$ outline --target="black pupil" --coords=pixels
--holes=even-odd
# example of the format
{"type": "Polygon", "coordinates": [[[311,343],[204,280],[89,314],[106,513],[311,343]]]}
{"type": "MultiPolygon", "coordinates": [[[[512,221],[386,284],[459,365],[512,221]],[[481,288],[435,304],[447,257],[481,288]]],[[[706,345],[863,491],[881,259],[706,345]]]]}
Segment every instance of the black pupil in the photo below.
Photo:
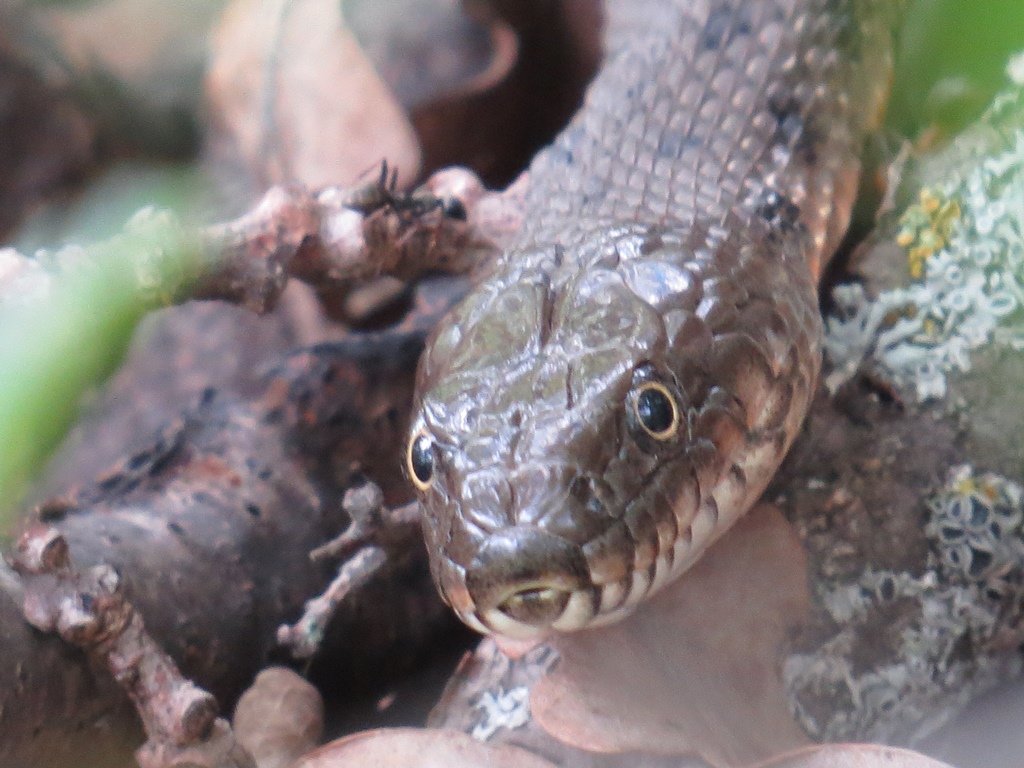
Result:
{"type": "Polygon", "coordinates": [[[421,483],[428,483],[433,473],[433,461],[432,444],[430,438],[426,435],[419,435],[414,441],[411,450],[411,454],[410,461],[412,469],[416,477],[421,483]]]}
{"type": "Polygon", "coordinates": [[[636,406],[638,416],[641,422],[647,429],[656,434],[664,432],[672,426],[674,418],[674,412],[671,403],[665,393],[657,389],[649,388],[642,391],[638,396],[636,406]]]}

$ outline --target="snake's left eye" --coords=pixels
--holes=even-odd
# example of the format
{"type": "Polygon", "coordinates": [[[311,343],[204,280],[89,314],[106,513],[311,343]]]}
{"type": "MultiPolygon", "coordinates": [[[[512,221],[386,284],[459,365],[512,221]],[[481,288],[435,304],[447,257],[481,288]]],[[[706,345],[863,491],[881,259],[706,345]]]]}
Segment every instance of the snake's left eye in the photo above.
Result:
{"type": "Polygon", "coordinates": [[[645,381],[635,388],[631,397],[631,407],[636,421],[648,436],[659,441],[665,441],[674,438],[679,429],[680,413],[674,396],[665,385],[657,381],[645,381]]]}
{"type": "Polygon", "coordinates": [[[414,435],[409,444],[406,457],[407,472],[418,490],[425,491],[430,487],[434,472],[434,459],[433,440],[425,432],[421,431],[414,435]]]}

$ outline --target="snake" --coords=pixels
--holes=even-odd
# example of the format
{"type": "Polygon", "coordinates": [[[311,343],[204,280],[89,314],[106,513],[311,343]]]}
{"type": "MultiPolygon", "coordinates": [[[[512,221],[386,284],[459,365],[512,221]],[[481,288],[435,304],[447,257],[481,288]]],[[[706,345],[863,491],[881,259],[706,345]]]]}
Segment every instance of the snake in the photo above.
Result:
{"type": "Polygon", "coordinates": [[[817,386],[823,334],[817,291],[819,275],[849,226],[865,138],[880,126],[889,87],[901,3],[893,0],[617,0],[605,4],[604,59],[569,125],[529,163],[521,229],[464,299],[434,330],[419,364],[405,467],[419,499],[432,576],[443,598],[466,624],[483,633],[527,640],[616,622],[684,572],[759,499],[797,436],[817,386]]]}

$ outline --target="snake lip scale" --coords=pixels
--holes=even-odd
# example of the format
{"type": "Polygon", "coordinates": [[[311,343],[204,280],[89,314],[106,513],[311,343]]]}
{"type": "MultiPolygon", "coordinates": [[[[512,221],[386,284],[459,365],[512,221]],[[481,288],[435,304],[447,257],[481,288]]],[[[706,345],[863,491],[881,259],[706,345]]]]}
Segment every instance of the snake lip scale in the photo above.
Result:
{"type": "Polygon", "coordinates": [[[857,180],[861,142],[880,120],[889,79],[892,39],[901,3],[888,0],[620,0],[606,4],[606,58],[571,124],[531,162],[523,229],[461,304],[437,326],[420,361],[406,469],[419,494],[433,577],[445,599],[468,625],[482,632],[528,639],[613,622],[682,573],[758,499],[800,428],[819,373],[822,330],[815,279],[847,226],[857,180]]]}

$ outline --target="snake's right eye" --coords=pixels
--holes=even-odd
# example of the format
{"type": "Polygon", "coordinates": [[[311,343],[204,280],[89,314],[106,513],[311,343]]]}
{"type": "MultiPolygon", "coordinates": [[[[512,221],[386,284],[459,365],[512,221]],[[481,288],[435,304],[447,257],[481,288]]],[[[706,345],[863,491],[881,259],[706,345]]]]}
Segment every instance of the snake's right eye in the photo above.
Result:
{"type": "Polygon", "coordinates": [[[666,386],[657,381],[648,381],[640,385],[634,395],[633,403],[636,419],[648,436],[660,441],[666,441],[676,436],[679,424],[679,411],[673,396],[666,386]]]}
{"type": "Polygon", "coordinates": [[[679,414],[672,395],[665,386],[657,382],[645,382],[635,396],[634,406],[638,421],[649,436],[657,440],[663,441],[674,437],[678,429],[679,414]]]}
{"type": "Polygon", "coordinates": [[[425,432],[421,431],[412,436],[407,450],[406,461],[408,474],[419,491],[426,491],[430,486],[434,472],[434,458],[433,441],[425,432]]]}
{"type": "Polygon", "coordinates": [[[642,449],[647,451],[658,450],[658,446],[677,442],[683,428],[683,411],[678,394],[670,376],[659,374],[651,364],[642,364],[635,369],[633,376],[633,385],[627,398],[626,424],[642,449]]]}

